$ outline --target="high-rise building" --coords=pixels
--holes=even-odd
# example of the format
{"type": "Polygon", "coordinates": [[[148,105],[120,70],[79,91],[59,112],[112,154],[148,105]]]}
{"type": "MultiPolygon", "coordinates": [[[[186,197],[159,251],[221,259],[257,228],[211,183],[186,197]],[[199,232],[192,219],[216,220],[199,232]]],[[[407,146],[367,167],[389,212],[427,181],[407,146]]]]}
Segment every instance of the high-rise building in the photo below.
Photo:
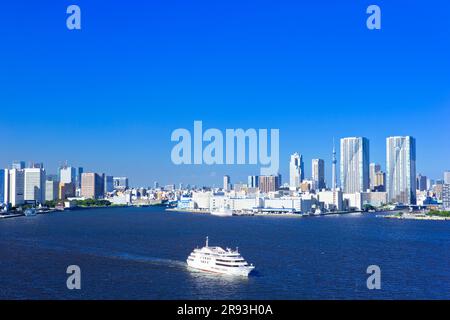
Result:
{"type": "Polygon", "coordinates": [[[325,188],[325,169],[324,160],[322,159],[313,159],[312,162],[312,179],[314,183],[314,188],[318,190],[326,189],[325,188]]]}
{"type": "Polygon", "coordinates": [[[289,182],[290,190],[297,190],[300,186],[300,185],[304,178],[304,165],[302,155],[297,154],[299,153],[295,153],[290,156],[290,167],[289,165],[290,180],[289,182]]]}
{"type": "Polygon", "coordinates": [[[420,174],[417,177],[416,183],[416,187],[418,191],[424,191],[428,190],[427,187],[427,177],[420,174]]]}
{"type": "Polygon", "coordinates": [[[386,141],[386,183],[389,202],[408,204],[416,204],[416,143],[414,138],[410,136],[397,136],[393,137],[388,137],[386,141]]]}
{"type": "Polygon", "coordinates": [[[109,176],[105,175],[104,178],[104,193],[114,192],[114,183],[113,176],[109,176]]]}
{"type": "Polygon", "coordinates": [[[22,169],[12,169],[10,170],[9,171],[9,202],[13,208],[14,207],[24,204],[24,170],[22,169]]]}
{"type": "Polygon", "coordinates": [[[103,175],[100,175],[96,173],[83,173],[82,175],[81,196],[87,198],[93,199],[97,199],[102,197],[104,193],[104,179],[103,175]]]}
{"type": "Polygon", "coordinates": [[[373,190],[375,189],[376,183],[375,184],[376,178],[376,174],[381,171],[381,166],[378,164],[374,163],[370,163],[369,172],[370,189],[373,190]]]}
{"type": "Polygon", "coordinates": [[[128,178],[126,177],[113,177],[113,181],[114,189],[119,190],[124,190],[128,188],[128,178]]]}
{"type": "Polygon", "coordinates": [[[444,184],[450,184],[450,171],[445,171],[444,174],[444,184]]]}
{"type": "Polygon", "coordinates": [[[59,182],[58,181],[48,180],[45,183],[45,200],[48,201],[53,201],[58,199],[59,186],[59,182]]]}
{"type": "Polygon", "coordinates": [[[369,139],[362,137],[350,137],[341,139],[340,152],[340,167],[341,181],[344,193],[353,193],[366,192],[369,187],[369,139]]]}
{"type": "Polygon", "coordinates": [[[45,184],[46,178],[45,173],[45,169],[41,168],[24,168],[24,198],[25,202],[43,203],[45,200],[45,184]]]}
{"type": "Polygon", "coordinates": [[[230,176],[226,175],[224,175],[223,180],[223,188],[226,192],[227,191],[231,190],[231,181],[230,176]]]}
{"type": "Polygon", "coordinates": [[[8,174],[8,169],[0,169],[0,205],[3,204],[7,204],[8,202],[8,190],[7,192],[8,186],[9,177],[8,174]]]}
{"type": "Polygon", "coordinates": [[[259,187],[260,192],[265,193],[273,192],[279,189],[280,181],[280,176],[278,175],[271,175],[267,176],[259,176],[259,184],[258,189],[259,187]]]}
{"type": "Polygon", "coordinates": [[[60,182],[63,183],[72,183],[76,184],[76,178],[77,176],[76,169],[77,168],[65,165],[61,167],[59,172],[60,176],[60,182]]]}
{"type": "Polygon", "coordinates": [[[386,190],[385,173],[382,171],[376,172],[374,185],[373,191],[381,192],[385,192],[386,190]]]}
{"type": "Polygon", "coordinates": [[[76,182],[76,188],[81,188],[81,178],[82,174],[84,171],[83,167],[78,167],[76,170],[76,179],[75,184],[76,182]]]}
{"type": "Polygon", "coordinates": [[[445,210],[450,210],[450,184],[447,184],[447,183],[443,185],[442,194],[442,198],[443,206],[445,210]]]}
{"type": "Polygon", "coordinates": [[[75,197],[76,193],[76,188],[74,183],[65,183],[59,182],[58,197],[60,199],[64,200],[71,197],[75,197]]]}
{"type": "Polygon", "coordinates": [[[247,183],[249,188],[257,188],[259,184],[259,176],[248,176],[248,183],[247,183]]]}
{"type": "Polygon", "coordinates": [[[13,162],[11,166],[11,170],[12,169],[20,170],[25,168],[25,161],[20,161],[17,160],[13,161],[13,162]]]}

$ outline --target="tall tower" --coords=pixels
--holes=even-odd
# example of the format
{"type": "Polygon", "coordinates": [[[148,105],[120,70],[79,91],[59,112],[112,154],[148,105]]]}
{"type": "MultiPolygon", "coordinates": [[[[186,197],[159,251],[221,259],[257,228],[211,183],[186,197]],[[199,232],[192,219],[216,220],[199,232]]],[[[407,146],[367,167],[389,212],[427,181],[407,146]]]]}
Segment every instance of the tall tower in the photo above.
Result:
{"type": "Polygon", "coordinates": [[[344,193],[360,193],[365,192],[369,187],[369,139],[362,137],[341,138],[340,167],[341,184],[344,193]]]}
{"type": "Polygon", "coordinates": [[[414,138],[410,136],[395,136],[386,138],[386,170],[388,201],[395,203],[412,204],[416,204],[416,142],[414,138]]]}
{"type": "Polygon", "coordinates": [[[335,191],[337,186],[337,178],[336,167],[337,161],[336,157],[335,144],[334,137],[333,139],[333,147],[332,164],[332,190],[335,191]]]}
{"type": "Polygon", "coordinates": [[[300,185],[304,178],[304,165],[302,155],[297,154],[299,153],[295,153],[291,155],[290,160],[290,190],[296,190],[300,185]]]}

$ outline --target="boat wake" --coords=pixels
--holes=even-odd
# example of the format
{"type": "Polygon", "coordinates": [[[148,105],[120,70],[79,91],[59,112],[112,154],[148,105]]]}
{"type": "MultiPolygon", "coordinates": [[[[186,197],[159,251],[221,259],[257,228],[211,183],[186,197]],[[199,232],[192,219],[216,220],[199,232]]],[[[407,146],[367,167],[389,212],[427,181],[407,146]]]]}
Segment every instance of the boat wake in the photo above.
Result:
{"type": "Polygon", "coordinates": [[[66,244],[57,244],[47,241],[41,241],[26,239],[21,239],[15,238],[15,244],[24,244],[22,245],[37,247],[46,250],[68,253],[85,255],[109,259],[116,259],[141,263],[145,263],[157,266],[186,268],[186,263],[183,261],[150,256],[143,254],[132,253],[123,251],[119,251],[97,247],[81,247],[76,245],[66,244]]]}

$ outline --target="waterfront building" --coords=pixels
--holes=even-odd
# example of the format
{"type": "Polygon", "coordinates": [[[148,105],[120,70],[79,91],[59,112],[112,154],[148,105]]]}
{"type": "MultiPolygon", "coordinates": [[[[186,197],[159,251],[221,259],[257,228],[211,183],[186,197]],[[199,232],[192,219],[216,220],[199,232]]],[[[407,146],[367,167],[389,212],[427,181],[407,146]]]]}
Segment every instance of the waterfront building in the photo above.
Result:
{"type": "Polygon", "coordinates": [[[113,177],[113,181],[114,189],[124,191],[122,190],[128,189],[128,178],[126,177],[113,177]]]}
{"type": "Polygon", "coordinates": [[[389,202],[407,204],[416,204],[416,143],[414,138],[410,136],[396,136],[386,138],[386,183],[389,202]]]}
{"type": "Polygon", "coordinates": [[[341,161],[340,162],[340,167],[341,181],[344,193],[366,192],[369,187],[369,139],[362,137],[350,137],[341,139],[340,152],[341,161]]]}
{"type": "Polygon", "coordinates": [[[416,183],[416,187],[418,191],[426,191],[427,189],[427,177],[420,174],[417,177],[416,183]]]}
{"type": "Polygon", "coordinates": [[[7,181],[6,177],[8,174],[8,170],[6,169],[0,169],[0,206],[1,204],[5,204],[7,203],[6,192],[5,192],[7,185],[7,181]]]}
{"type": "Polygon", "coordinates": [[[297,154],[299,153],[295,153],[290,156],[290,164],[289,168],[290,176],[289,187],[290,185],[290,190],[297,190],[300,186],[300,185],[304,178],[304,165],[302,155],[297,154]]]}
{"type": "Polygon", "coordinates": [[[45,183],[45,201],[53,201],[58,199],[59,193],[59,182],[57,181],[50,180],[46,179],[48,180],[45,183]]]}
{"type": "Polygon", "coordinates": [[[268,175],[264,176],[259,176],[259,184],[258,189],[259,187],[260,192],[265,193],[273,192],[279,189],[279,182],[280,180],[279,175],[268,175]]]}
{"type": "Polygon", "coordinates": [[[104,175],[104,193],[114,192],[114,183],[113,176],[110,176],[104,175]]]}
{"type": "Polygon", "coordinates": [[[259,177],[257,176],[248,176],[248,188],[257,188],[259,184],[259,177]]]}
{"type": "Polygon", "coordinates": [[[45,169],[38,167],[40,168],[24,168],[24,198],[25,202],[43,203],[45,200],[45,183],[46,179],[45,174],[45,169]]]}
{"type": "Polygon", "coordinates": [[[444,210],[450,210],[450,184],[447,183],[443,185],[442,196],[442,201],[444,210]]]}
{"type": "Polygon", "coordinates": [[[374,163],[370,163],[369,172],[370,189],[373,191],[374,191],[376,186],[377,186],[376,181],[376,174],[381,171],[381,166],[378,164],[374,163]]]}
{"type": "Polygon", "coordinates": [[[324,208],[329,211],[342,211],[343,209],[343,194],[341,190],[336,189],[334,190],[323,190],[318,192],[317,194],[319,202],[322,203],[324,208]]]}
{"type": "Polygon", "coordinates": [[[388,202],[388,197],[386,192],[363,192],[365,193],[361,193],[361,198],[362,208],[364,208],[364,205],[370,205],[374,207],[380,207],[386,205],[388,202]]]}
{"type": "Polygon", "coordinates": [[[325,189],[325,167],[324,160],[322,159],[312,159],[312,171],[313,189],[316,190],[320,190],[325,189]]]}
{"type": "Polygon", "coordinates": [[[14,207],[24,204],[24,170],[22,169],[12,169],[10,170],[9,171],[9,202],[13,208],[14,207]]]}
{"type": "Polygon", "coordinates": [[[11,170],[12,169],[20,170],[25,169],[25,161],[20,161],[17,160],[13,161],[13,162],[11,166],[11,170]]]}
{"type": "Polygon", "coordinates": [[[83,173],[82,175],[81,196],[87,198],[93,199],[97,199],[103,197],[104,191],[104,179],[103,175],[100,175],[96,173],[83,173]]]}
{"type": "Polygon", "coordinates": [[[224,175],[223,180],[223,190],[228,191],[232,190],[231,189],[231,181],[230,176],[226,175],[224,175]]]}

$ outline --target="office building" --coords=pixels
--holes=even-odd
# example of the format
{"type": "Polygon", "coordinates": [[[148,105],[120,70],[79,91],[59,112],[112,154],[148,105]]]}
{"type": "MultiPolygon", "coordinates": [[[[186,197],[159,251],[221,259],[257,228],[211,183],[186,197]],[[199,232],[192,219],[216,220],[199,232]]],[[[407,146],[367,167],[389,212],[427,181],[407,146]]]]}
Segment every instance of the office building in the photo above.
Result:
{"type": "Polygon", "coordinates": [[[71,183],[76,184],[76,175],[77,177],[76,169],[77,168],[73,167],[65,165],[66,166],[61,167],[59,171],[59,181],[62,183],[71,183]]]}
{"type": "Polygon", "coordinates": [[[304,168],[303,157],[297,153],[295,153],[290,156],[290,164],[289,168],[290,178],[289,184],[290,190],[297,190],[300,186],[301,183],[304,179],[304,168]]]}
{"type": "Polygon", "coordinates": [[[75,183],[65,183],[59,182],[58,197],[60,199],[64,200],[76,196],[76,190],[75,183]]]}
{"type": "Polygon", "coordinates": [[[445,171],[444,174],[444,184],[450,184],[450,171],[445,171]]]}
{"type": "Polygon", "coordinates": [[[103,197],[104,191],[104,179],[103,175],[100,175],[96,173],[83,173],[82,175],[81,196],[87,198],[93,199],[97,199],[103,197]]]}
{"type": "Polygon", "coordinates": [[[104,193],[109,193],[114,191],[114,183],[113,176],[109,176],[105,175],[104,178],[104,193]]]}
{"type": "Polygon", "coordinates": [[[374,187],[372,191],[381,192],[385,192],[386,190],[385,173],[382,171],[380,171],[375,174],[375,178],[374,187]]]}
{"type": "Polygon", "coordinates": [[[248,176],[248,184],[247,182],[248,188],[257,188],[259,184],[259,176],[248,176]]]}
{"type": "Polygon", "coordinates": [[[12,169],[10,170],[9,171],[9,202],[13,208],[24,204],[24,170],[22,169],[12,169]]]}
{"type": "Polygon", "coordinates": [[[59,182],[57,181],[50,180],[46,179],[48,180],[45,183],[45,201],[53,201],[58,199],[59,193],[59,182]]]}
{"type": "Polygon", "coordinates": [[[371,190],[375,190],[376,182],[376,174],[381,171],[381,166],[378,164],[374,163],[370,163],[369,172],[369,176],[370,188],[371,190]]]}
{"type": "Polygon", "coordinates": [[[280,177],[279,175],[270,175],[268,176],[259,176],[259,188],[260,192],[265,193],[273,192],[279,189],[280,177]]]}
{"type": "Polygon", "coordinates": [[[123,191],[124,190],[128,188],[128,178],[126,177],[113,177],[113,179],[114,189],[123,191]]]}
{"type": "Polygon", "coordinates": [[[350,137],[341,139],[340,151],[340,170],[343,192],[349,194],[359,192],[366,192],[369,187],[369,139],[362,137],[350,137]]]}
{"type": "Polygon", "coordinates": [[[416,183],[416,187],[418,191],[424,191],[428,190],[427,187],[427,177],[420,174],[417,177],[416,183]]]}
{"type": "Polygon", "coordinates": [[[227,191],[231,190],[231,181],[230,176],[226,175],[224,175],[223,180],[223,190],[227,191]]]}
{"type": "Polygon", "coordinates": [[[316,190],[321,190],[326,188],[325,183],[325,169],[324,160],[322,159],[313,159],[312,162],[312,171],[313,189],[316,190]]]}
{"type": "Polygon", "coordinates": [[[45,202],[45,183],[46,179],[45,170],[39,167],[37,168],[24,168],[24,198],[25,202],[29,203],[33,203],[37,204],[45,202]]]}
{"type": "Polygon", "coordinates": [[[7,204],[8,202],[8,196],[9,178],[9,174],[8,169],[0,169],[0,205],[3,204],[7,204]]]}
{"type": "Polygon", "coordinates": [[[416,143],[414,138],[410,136],[397,136],[393,137],[388,137],[386,141],[386,186],[389,202],[407,204],[416,204],[416,143]]]}
{"type": "Polygon", "coordinates": [[[445,184],[443,185],[442,194],[442,198],[443,206],[444,210],[450,210],[450,184],[445,184]]]}
{"type": "Polygon", "coordinates": [[[14,160],[11,166],[11,169],[21,170],[25,168],[25,161],[19,161],[15,160],[15,162],[14,160]]]}

